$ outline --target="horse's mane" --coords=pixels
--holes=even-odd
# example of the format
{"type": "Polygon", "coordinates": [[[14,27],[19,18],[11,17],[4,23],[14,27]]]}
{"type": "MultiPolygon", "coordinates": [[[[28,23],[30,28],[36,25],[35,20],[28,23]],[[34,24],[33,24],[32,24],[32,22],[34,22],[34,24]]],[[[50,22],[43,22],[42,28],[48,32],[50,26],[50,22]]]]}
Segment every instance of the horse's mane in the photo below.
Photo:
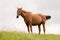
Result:
{"type": "Polygon", "coordinates": [[[22,12],[27,13],[27,11],[23,10],[22,11],[22,12]]]}
{"type": "Polygon", "coordinates": [[[27,13],[32,13],[30,11],[22,10],[22,12],[27,13]]]}

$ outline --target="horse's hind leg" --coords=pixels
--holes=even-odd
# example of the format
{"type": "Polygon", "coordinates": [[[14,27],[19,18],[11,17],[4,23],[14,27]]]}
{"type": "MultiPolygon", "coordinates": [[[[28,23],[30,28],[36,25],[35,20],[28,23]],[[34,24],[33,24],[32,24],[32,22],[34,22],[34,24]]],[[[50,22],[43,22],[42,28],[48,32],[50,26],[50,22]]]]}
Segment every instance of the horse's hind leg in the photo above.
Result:
{"type": "Polygon", "coordinates": [[[43,29],[45,35],[45,23],[43,23],[43,29]]]}
{"type": "Polygon", "coordinates": [[[38,25],[39,35],[41,31],[40,25],[42,24],[40,24],[38,25]]]}

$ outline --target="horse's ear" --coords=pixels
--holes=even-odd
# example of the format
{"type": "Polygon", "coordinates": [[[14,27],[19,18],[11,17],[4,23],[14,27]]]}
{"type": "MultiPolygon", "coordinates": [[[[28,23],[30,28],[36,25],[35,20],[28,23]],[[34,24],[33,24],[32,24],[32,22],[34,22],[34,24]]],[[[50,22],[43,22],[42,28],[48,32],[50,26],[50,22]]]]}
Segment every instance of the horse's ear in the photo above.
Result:
{"type": "Polygon", "coordinates": [[[19,8],[22,9],[24,7],[19,8]]]}
{"type": "Polygon", "coordinates": [[[18,9],[22,9],[22,7],[20,8],[16,8],[18,9]]]}
{"type": "Polygon", "coordinates": [[[19,9],[18,7],[17,9],[19,9]]]}

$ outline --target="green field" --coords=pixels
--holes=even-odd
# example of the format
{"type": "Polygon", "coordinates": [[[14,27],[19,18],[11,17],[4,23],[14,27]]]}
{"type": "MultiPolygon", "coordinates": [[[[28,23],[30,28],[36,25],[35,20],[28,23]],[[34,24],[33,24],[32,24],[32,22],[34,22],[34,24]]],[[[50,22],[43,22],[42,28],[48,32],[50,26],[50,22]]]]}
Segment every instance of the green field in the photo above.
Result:
{"type": "Polygon", "coordinates": [[[47,34],[43,35],[45,34],[39,34],[41,35],[37,34],[32,34],[19,32],[0,32],[0,40],[60,40],[60,35],[47,34]]]}

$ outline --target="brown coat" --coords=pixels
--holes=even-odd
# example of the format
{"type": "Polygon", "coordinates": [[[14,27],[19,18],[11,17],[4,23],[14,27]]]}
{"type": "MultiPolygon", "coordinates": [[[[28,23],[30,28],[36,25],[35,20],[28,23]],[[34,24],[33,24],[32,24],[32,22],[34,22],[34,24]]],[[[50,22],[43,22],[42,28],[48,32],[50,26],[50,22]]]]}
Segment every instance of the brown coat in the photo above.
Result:
{"type": "Polygon", "coordinates": [[[32,33],[32,24],[33,26],[38,25],[39,33],[39,35],[41,30],[40,27],[41,23],[43,26],[43,30],[45,35],[45,24],[46,20],[51,18],[51,16],[48,16],[40,14],[33,14],[30,12],[23,10],[21,9],[23,8],[18,8],[17,11],[17,18],[21,15],[23,17],[28,29],[28,32],[30,32],[29,29],[29,27],[32,33]]]}

